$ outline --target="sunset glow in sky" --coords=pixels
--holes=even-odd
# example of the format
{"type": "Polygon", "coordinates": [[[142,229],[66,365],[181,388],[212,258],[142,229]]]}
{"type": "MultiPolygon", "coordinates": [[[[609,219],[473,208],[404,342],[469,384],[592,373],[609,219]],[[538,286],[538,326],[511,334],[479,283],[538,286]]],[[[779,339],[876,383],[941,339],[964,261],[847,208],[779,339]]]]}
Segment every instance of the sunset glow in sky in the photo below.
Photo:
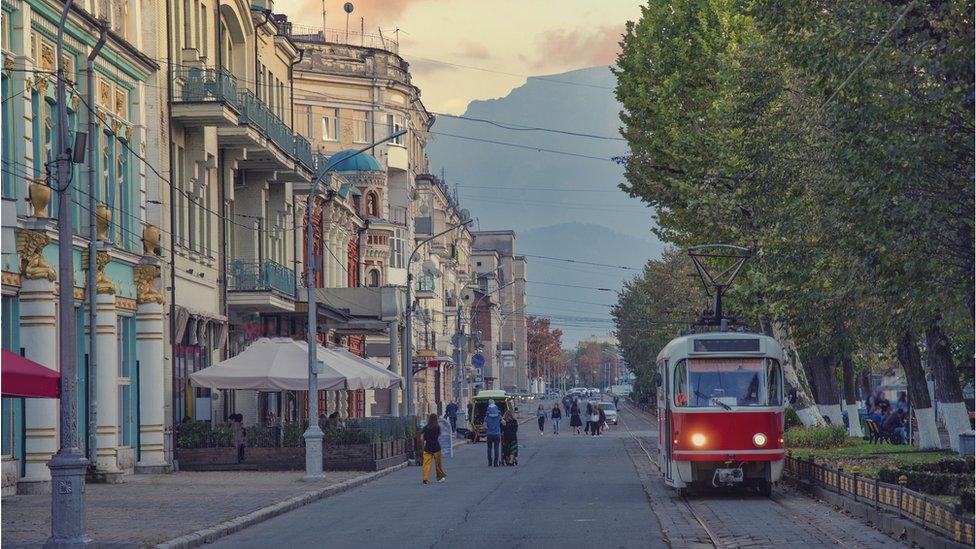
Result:
{"type": "MultiPolygon", "coordinates": [[[[525,82],[525,77],[455,66],[461,65],[520,75],[547,75],[592,66],[609,66],[615,58],[625,21],[639,17],[639,2],[631,0],[354,0],[355,11],[349,16],[349,30],[359,31],[362,18],[367,33],[375,33],[381,27],[385,36],[392,36],[399,27],[400,53],[410,64],[415,83],[421,88],[423,101],[429,110],[461,114],[470,100],[500,97],[525,82]]],[[[322,27],[322,0],[298,0],[276,3],[275,9],[288,14],[295,23],[322,27]]],[[[344,29],[346,25],[345,0],[326,0],[327,24],[330,29],[344,29]]]]}

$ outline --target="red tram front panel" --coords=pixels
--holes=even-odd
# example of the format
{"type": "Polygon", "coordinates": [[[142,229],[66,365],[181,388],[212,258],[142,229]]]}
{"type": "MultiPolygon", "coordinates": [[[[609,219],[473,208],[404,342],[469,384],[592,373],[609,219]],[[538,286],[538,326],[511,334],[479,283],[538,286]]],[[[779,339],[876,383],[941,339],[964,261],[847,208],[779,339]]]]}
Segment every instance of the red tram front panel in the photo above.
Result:
{"type": "Polygon", "coordinates": [[[723,410],[689,411],[680,408],[672,410],[672,459],[679,461],[767,461],[784,459],[785,451],[782,439],[783,421],[783,410],[729,411],[723,410]]]}

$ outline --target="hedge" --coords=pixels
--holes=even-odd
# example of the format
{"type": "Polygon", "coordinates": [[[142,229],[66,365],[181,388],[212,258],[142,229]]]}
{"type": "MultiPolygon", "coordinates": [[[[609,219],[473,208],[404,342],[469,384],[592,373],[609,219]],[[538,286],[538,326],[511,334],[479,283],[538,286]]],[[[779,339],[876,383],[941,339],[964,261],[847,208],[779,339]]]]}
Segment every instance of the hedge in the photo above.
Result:
{"type": "Polygon", "coordinates": [[[825,426],[803,427],[801,426],[788,429],[784,434],[784,442],[787,448],[808,448],[827,449],[842,446],[846,441],[847,436],[846,431],[842,426],[825,426]]]}
{"type": "MultiPolygon", "coordinates": [[[[955,495],[964,496],[964,491],[969,489],[972,496],[972,488],[976,479],[973,474],[973,461],[953,458],[936,462],[911,464],[896,468],[885,467],[878,471],[878,477],[880,481],[897,484],[900,476],[904,475],[907,479],[906,487],[924,493],[940,495],[955,495]]],[[[969,505],[973,505],[970,496],[969,505]]],[[[962,497],[964,506],[966,498],[962,497]]]]}

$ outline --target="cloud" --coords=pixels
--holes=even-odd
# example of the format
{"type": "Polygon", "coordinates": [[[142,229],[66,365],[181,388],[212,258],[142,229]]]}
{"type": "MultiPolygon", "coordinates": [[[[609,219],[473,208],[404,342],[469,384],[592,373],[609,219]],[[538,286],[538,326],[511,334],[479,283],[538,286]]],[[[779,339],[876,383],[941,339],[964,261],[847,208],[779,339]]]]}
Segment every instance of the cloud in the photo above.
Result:
{"type": "Polygon", "coordinates": [[[618,26],[607,25],[588,29],[577,28],[572,30],[562,29],[546,31],[539,39],[539,57],[533,62],[533,68],[540,70],[579,68],[602,65],[610,65],[615,61],[623,28],[618,26]]]}
{"type": "Polygon", "coordinates": [[[490,58],[491,54],[488,48],[482,44],[469,41],[464,41],[459,46],[458,53],[462,56],[471,59],[485,60],[490,58]]]}

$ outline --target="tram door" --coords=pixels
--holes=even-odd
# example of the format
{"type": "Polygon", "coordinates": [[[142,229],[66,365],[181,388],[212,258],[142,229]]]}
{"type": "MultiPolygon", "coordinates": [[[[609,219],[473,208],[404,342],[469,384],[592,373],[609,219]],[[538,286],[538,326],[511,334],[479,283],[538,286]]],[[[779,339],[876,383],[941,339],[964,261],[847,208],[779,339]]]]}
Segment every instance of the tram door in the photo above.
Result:
{"type": "Polygon", "coordinates": [[[658,363],[658,370],[661,377],[658,387],[658,401],[657,405],[659,430],[659,439],[658,444],[660,457],[659,462],[663,470],[666,479],[671,481],[671,458],[672,446],[671,425],[672,417],[668,395],[670,394],[670,376],[668,370],[668,361],[664,359],[658,363]]]}

